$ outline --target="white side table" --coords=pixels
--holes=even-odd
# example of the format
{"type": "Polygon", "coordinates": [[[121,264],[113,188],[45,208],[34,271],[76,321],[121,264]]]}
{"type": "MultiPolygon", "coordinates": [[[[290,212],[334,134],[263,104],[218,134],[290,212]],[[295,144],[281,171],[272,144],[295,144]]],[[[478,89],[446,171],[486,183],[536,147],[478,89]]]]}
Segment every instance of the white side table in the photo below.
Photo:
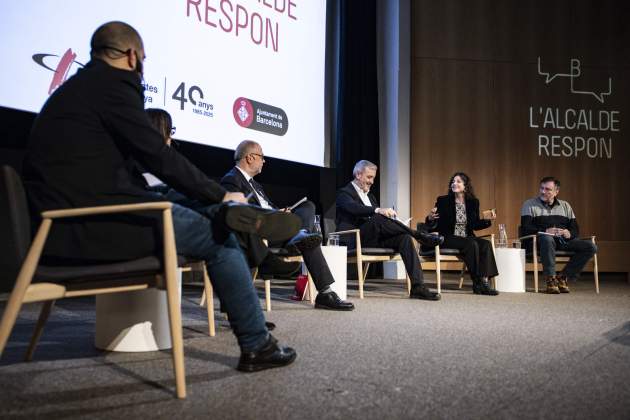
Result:
{"type": "Polygon", "coordinates": [[[499,274],[496,278],[496,289],[501,292],[508,292],[525,293],[525,250],[518,248],[495,248],[495,257],[499,274]]]}
{"type": "MultiPolygon", "coordinates": [[[[153,288],[133,292],[96,295],[96,308],[95,347],[103,350],[125,352],[142,352],[168,349],[172,347],[170,332],[166,291],[153,288]]],[[[181,303],[181,269],[178,270],[179,297],[181,303]]]]}
{"type": "MultiPolygon", "coordinates": [[[[335,281],[330,287],[343,301],[347,299],[347,246],[322,246],[322,253],[327,262],[331,272],[335,281]]],[[[315,296],[318,294],[314,287],[315,296]]],[[[307,286],[307,292],[309,289],[307,286]]]]}

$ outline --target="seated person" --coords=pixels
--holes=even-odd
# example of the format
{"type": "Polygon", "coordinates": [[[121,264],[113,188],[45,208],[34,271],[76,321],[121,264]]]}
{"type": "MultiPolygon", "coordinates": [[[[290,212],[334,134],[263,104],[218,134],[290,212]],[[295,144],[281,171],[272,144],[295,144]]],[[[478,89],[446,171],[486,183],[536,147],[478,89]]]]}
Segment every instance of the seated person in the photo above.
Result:
{"type": "MultiPolygon", "coordinates": [[[[167,183],[205,206],[195,210],[176,204],[171,207],[178,252],[184,256],[205,261],[214,289],[223,302],[241,351],[238,370],[253,371],[286,365],[295,361],[296,353],[292,348],[280,346],[267,330],[258,298],[251,281],[251,275],[232,230],[288,237],[298,231],[297,222],[284,215],[246,205],[243,194],[229,192],[206,176],[177,151],[165,145],[162,136],[152,127],[144,110],[142,79],[145,51],[141,37],[134,28],[124,22],[109,22],[99,27],[91,38],[91,60],[50,96],[34,123],[29,140],[23,175],[30,208],[37,219],[43,210],[138,203],[163,200],[144,188],[140,174],[131,170],[131,161],[136,161],[167,183]]],[[[67,219],[53,225],[42,258],[62,263],[103,263],[134,259],[161,254],[160,218],[149,214],[142,215],[114,214],[79,220],[67,219]]]]}
{"type": "MultiPolygon", "coordinates": [[[[428,245],[434,246],[442,240],[436,236],[412,230],[398,221],[391,219],[397,216],[393,208],[380,208],[370,189],[374,182],[378,166],[366,160],[362,160],[356,163],[353,172],[353,181],[337,191],[336,206],[336,224],[339,231],[360,228],[361,245],[367,247],[383,247],[392,248],[400,254],[411,282],[411,289],[410,298],[422,299],[435,301],[441,298],[439,294],[432,292],[425,286],[419,258],[414,238],[428,245]]],[[[356,246],[353,239],[343,241],[351,248],[356,246]]]]}
{"type": "MultiPolygon", "coordinates": [[[[597,247],[592,241],[579,239],[579,227],[574,213],[568,201],[557,199],[561,182],[552,176],[541,178],[539,196],[525,201],[521,210],[521,228],[524,235],[537,234],[537,243],[543,267],[543,274],[546,278],[546,292],[552,294],[569,293],[568,280],[576,280],[585,265],[597,251],[597,247]],[[575,252],[560,274],[556,274],[555,263],[555,254],[556,250],[570,251],[575,252]]],[[[531,250],[532,244],[530,240],[523,244],[531,250]]]]}
{"type": "Polygon", "coordinates": [[[427,225],[433,230],[437,231],[444,236],[444,247],[460,250],[473,282],[473,293],[485,295],[498,295],[497,291],[491,288],[488,283],[488,277],[497,277],[498,273],[493,251],[489,241],[475,237],[474,230],[486,229],[491,226],[491,219],[497,218],[494,214],[488,219],[481,219],[479,212],[479,200],[475,197],[473,187],[470,179],[464,172],[459,172],[450,177],[448,194],[437,198],[435,206],[426,219],[427,225]]]}
{"type": "MultiPolygon", "coordinates": [[[[192,209],[203,209],[203,204],[190,199],[171,188],[149,173],[145,173],[138,163],[133,162],[133,169],[142,173],[147,183],[145,186],[148,190],[152,191],[159,195],[162,199],[173,202],[192,209]],[[153,181],[154,184],[149,185],[149,180],[153,181]]],[[[169,147],[174,144],[178,144],[171,137],[175,132],[175,128],[172,124],[172,117],[168,112],[162,109],[154,108],[147,108],[146,112],[153,126],[161,135],[165,143],[169,147]]],[[[272,322],[266,321],[265,324],[269,331],[275,330],[276,325],[272,322]]],[[[222,308],[226,305],[222,304],[222,308]]]]}
{"type": "MultiPolygon", "coordinates": [[[[354,310],[354,304],[343,300],[329,287],[335,281],[321,250],[321,235],[312,233],[315,213],[315,205],[307,200],[292,211],[302,220],[302,229],[298,234],[285,243],[273,242],[269,245],[293,248],[297,250],[302,254],[304,262],[312,277],[318,293],[315,302],[315,308],[337,310],[354,310]]],[[[234,158],[236,165],[221,180],[221,185],[229,191],[238,192],[251,196],[252,201],[264,208],[271,209],[276,208],[259,183],[254,180],[255,176],[261,173],[265,160],[261,145],[253,141],[245,140],[238,145],[235,151],[234,158]]],[[[245,251],[249,253],[255,252],[259,254],[270,254],[259,235],[247,235],[248,239],[244,241],[248,246],[245,251]]],[[[281,210],[289,213],[288,209],[281,210]]]]}

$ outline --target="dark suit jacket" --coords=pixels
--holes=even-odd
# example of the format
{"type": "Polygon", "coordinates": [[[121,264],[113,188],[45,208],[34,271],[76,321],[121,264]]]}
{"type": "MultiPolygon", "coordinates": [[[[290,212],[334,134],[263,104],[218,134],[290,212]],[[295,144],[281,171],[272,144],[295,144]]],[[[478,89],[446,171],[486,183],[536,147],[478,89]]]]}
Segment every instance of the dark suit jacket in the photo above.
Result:
{"type": "MultiPolygon", "coordinates": [[[[133,171],[130,162],[133,158],[149,171],[185,195],[208,204],[220,202],[226,190],[209,179],[177,151],[165,145],[161,135],[153,128],[144,110],[143,89],[136,73],[115,68],[100,60],[94,59],[53,93],[46,103],[33,125],[23,175],[31,210],[36,215],[45,210],[79,207],[134,203],[160,200],[159,196],[146,191],[140,174],[133,171]]],[[[160,251],[156,243],[157,227],[154,216],[135,216],[111,215],[78,221],[70,220],[55,222],[44,252],[48,256],[64,258],[99,260],[117,260],[141,257],[160,251]]]]}
{"type": "MultiPolygon", "coordinates": [[[[453,235],[456,221],[455,200],[454,195],[445,195],[437,198],[435,206],[439,214],[439,219],[432,224],[427,220],[428,227],[432,230],[436,230],[443,236],[453,235]]],[[[477,199],[465,200],[467,222],[466,227],[466,232],[467,236],[475,236],[473,231],[487,228],[492,225],[490,220],[484,220],[480,219],[479,208],[479,202],[477,199]]]]}
{"type": "Polygon", "coordinates": [[[368,193],[368,197],[373,206],[368,206],[364,205],[351,182],[346,185],[337,191],[336,202],[336,222],[337,230],[345,230],[358,228],[371,218],[374,214],[375,209],[379,206],[373,194],[368,193]]]}
{"type": "MultiPolygon", "coordinates": [[[[241,246],[244,250],[250,267],[255,267],[261,264],[268,254],[268,248],[264,243],[261,237],[253,234],[237,233],[237,237],[241,246]]],[[[253,192],[252,185],[246,179],[242,173],[235,167],[229,170],[220,181],[222,186],[231,192],[241,192],[247,196],[249,194],[253,192]]],[[[272,207],[276,208],[269,198],[264,192],[260,184],[253,180],[259,192],[272,207]]],[[[260,202],[255,193],[249,201],[260,206],[260,202]]]]}
{"type": "MultiPolygon", "coordinates": [[[[253,192],[252,185],[248,182],[243,174],[235,167],[234,167],[224,175],[220,182],[224,188],[231,192],[241,192],[247,196],[249,194],[253,192]]],[[[258,191],[263,197],[273,208],[277,208],[265,193],[262,185],[253,180],[252,180],[258,191]]],[[[249,201],[260,206],[261,204],[256,194],[255,193],[249,201]]]]}

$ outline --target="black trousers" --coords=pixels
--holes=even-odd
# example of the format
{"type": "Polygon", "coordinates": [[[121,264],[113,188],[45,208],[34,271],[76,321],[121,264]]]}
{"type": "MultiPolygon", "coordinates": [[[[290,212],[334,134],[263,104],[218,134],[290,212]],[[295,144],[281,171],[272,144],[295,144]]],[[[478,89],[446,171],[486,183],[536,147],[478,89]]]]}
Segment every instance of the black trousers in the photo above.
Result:
{"type": "Polygon", "coordinates": [[[301,219],[302,223],[302,228],[310,232],[312,231],[314,225],[314,221],[316,209],[315,205],[310,201],[306,201],[293,210],[292,213],[296,215],[301,219]]]}
{"type": "Polygon", "coordinates": [[[498,275],[496,263],[490,242],[484,239],[471,236],[469,237],[461,237],[453,235],[449,235],[445,237],[443,247],[456,249],[460,250],[461,254],[473,280],[483,277],[492,277],[498,275]]]}
{"type": "MultiPolygon", "coordinates": [[[[317,290],[321,291],[327,288],[330,284],[334,283],[334,279],[326,261],[324,257],[320,246],[304,251],[302,254],[305,264],[313,279],[314,284],[317,290]]],[[[241,247],[245,253],[250,267],[256,267],[262,262],[269,252],[267,247],[258,235],[242,233],[238,232],[237,235],[241,247]]],[[[306,201],[292,211],[302,220],[302,228],[311,231],[314,225],[315,205],[309,201],[306,201]]],[[[284,247],[284,242],[270,244],[271,247],[284,247]]]]}
{"type": "Polygon", "coordinates": [[[419,286],[424,283],[423,276],[415,243],[410,229],[400,223],[379,214],[377,214],[372,217],[360,227],[361,243],[363,247],[381,247],[392,248],[400,254],[411,282],[412,286],[419,286]]]}

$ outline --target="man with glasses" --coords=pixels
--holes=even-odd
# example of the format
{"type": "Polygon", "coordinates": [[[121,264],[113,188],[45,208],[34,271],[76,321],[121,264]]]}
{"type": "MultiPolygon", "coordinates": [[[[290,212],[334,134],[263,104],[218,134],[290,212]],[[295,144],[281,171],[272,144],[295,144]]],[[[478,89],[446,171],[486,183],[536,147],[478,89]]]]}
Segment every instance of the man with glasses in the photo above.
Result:
{"type": "MultiPolygon", "coordinates": [[[[597,251],[596,245],[592,241],[579,239],[579,228],[576,217],[569,203],[557,198],[560,187],[560,181],[554,177],[548,176],[540,180],[539,196],[528,200],[523,205],[521,211],[521,227],[523,235],[537,235],[537,246],[539,250],[543,267],[543,274],[546,280],[546,293],[552,294],[569,293],[568,280],[576,280],[585,265],[597,251]],[[557,274],[555,268],[555,258],[556,250],[569,251],[575,252],[561,273],[557,274]]],[[[532,244],[530,239],[524,244],[531,249],[532,244]]]]}
{"type": "MultiPolygon", "coordinates": [[[[223,302],[241,350],[238,370],[253,371],[287,365],[296,358],[295,350],[279,345],[267,330],[258,297],[253,287],[248,267],[231,229],[287,238],[299,230],[299,220],[295,216],[261,210],[247,204],[243,194],[229,192],[206,176],[173,148],[164,146],[164,139],[151,125],[145,112],[141,80],[145,55],[141,37],[134,28],[123,22],[109,22],[98,28],[91,38],[91,61],[51,95],[33,125],[23,174],[31,211],[36,215],[51,209],[127,204],[163,200],[145,189],[140,173],[130,170],[132,159],[185,195],[207,205],[198,211],[176,204],[172,208],[177,250],[182,256],[205,260],[215,290],[223,302]]],[[[148,215],[110,215],[77,222],[72,220],[54,224],[44,250],[44,261],[61,265],[122,261],[160,254],[159,219],[148,215]]]]}
{"type": "MultiPolygon", "coordinates": [[[[321,246],[322,236],[318,233],[312,233],[315,213],[315,206],[311,201],[307,201],[292,210],[284,208],[279,210],[286,212],[292,212],[298,216],[302,222],[302,230],[287,242],[277,241],[269,245],[284,247],[290,250],[298,251],[302,254],[304,262],[312,277],[318,292],[315,302],[315,307],[321,309],[349,311],[354,309],[354,304],[342,300],[330,287],[334,280],[327,263],[322,253],[321,246]]],[[[265,193],[261,184],[254,180],[255,175],[261,174],[265,160],[261,145],[251,140],[245,140],[238,145],[235,151],[234,158],[236,165],[222,178],[221,183],[228,191],[239,192],[251,197],[251,201],[266,209],[278,209],[265,193]]],[[[275,257],[264,244],[260,235],[246,235],[240,234],[241,247],[243,247],[252,265],[257,265],[260,260],[261,269],[273,274],[273,269],[280,266],[275,257]]]]}

